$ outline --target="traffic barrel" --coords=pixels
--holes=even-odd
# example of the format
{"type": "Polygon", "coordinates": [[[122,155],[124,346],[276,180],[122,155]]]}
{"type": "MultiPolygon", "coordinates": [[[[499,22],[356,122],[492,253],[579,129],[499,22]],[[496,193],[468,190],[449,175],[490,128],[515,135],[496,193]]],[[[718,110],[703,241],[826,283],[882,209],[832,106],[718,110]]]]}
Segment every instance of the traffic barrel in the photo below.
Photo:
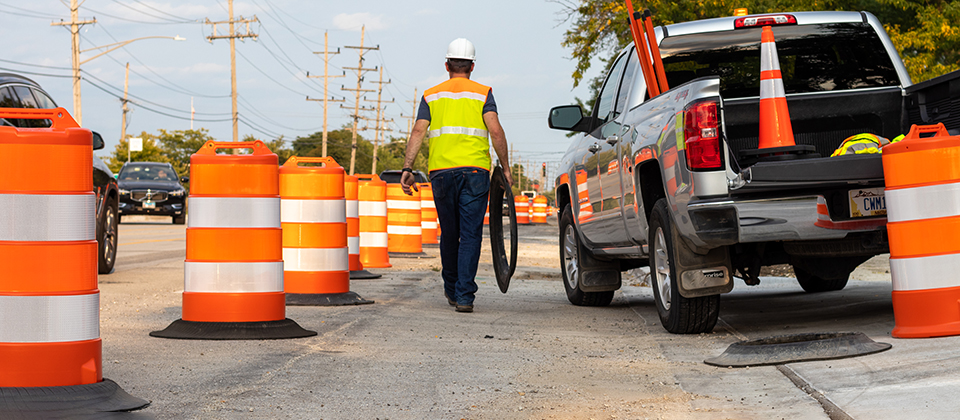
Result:
{"type": "Polygon", "coordinates": [[[531,222],[538,224],[545,224],[547,216],[547,199],[544,195],[539,195],[533,199],[533,207],[532,218],[531,222]]]}
{"type": "MultiPolygon", "coordinates": [[[[316,306],[352,305],[373,303],[350,291],[350,257],[348,245],[348,205],[345,195],[344,169],[331,157],[299,157],[293,156],[279,170],[280,176],[281,219],[284,271],[284,287],[287,305],[316,306]],[[320,163],[322,167],[301,166],[302,163],[320,163]]],[[[357,178],[353,177],[354,194],[357,178]]]]}
{"type": "Polygon", "coordinates": [[[579,210],[577,216],[579,222],[584,222],[590,219],[593,215],[592,206],[589,195],[587,179],[587,174],[585,170],[580,169],[576,171],[576,178],[579,210]]]}
{"type": "Polygon", "coordinates": [[[486,209],[485,215],[484,216],[484,220],[483,224],[485,225],[489,225],[490,210],[489,209],[489,204],[488,202],[486,209]]]}
{"type": "Polygon", "coordinates": [[[517,223],[522,225],[526,224],[530,224],[529,205],[528,197],[523,195],[519,195],[514,198],[515,204],[517,220],[517,223]]]}
{"type": "Polygon", "coordinates": [[[99,328],[98,245],[96,238],[96,197],[93,191],[92,132],[80,127],[63,108],[51,109],[0,109],[0,117],[10,119],[44,119],[52,122],[49,128],[18,128],[0,125],[0,252],[0,418],[19,418],[24,414],[61,418],[94,416],[99,412],[137,410],[149,402],[128,395],[114,382],[102,377],[102,345],[99,328]]]}
{"type": "Polygon", "coordinates": [[[260,140],[250,142],[224,142],[208,141],[190,158],[190,216],[187,222],[182,317],[163,330],[150,333],[153,337],[186,339],[275,339],[314,336],[316,332],[306,330],[285,316],[285,298],[283,278],[282,239],[278,158],[260,140]],[[217,149],[253,149],[251,154],[216,154],[217,149]]]}
{"type": "Polygon", "coordinates": [[[421,239],[422,245],[439,246],[438,233],[438,216],[433,194],[431,183],[418,183],[421,194],[421,226],[422,234],[421,239]]]}
{"type": "Polygon", "coordinates": [[[422,251],[421,202],[421,193],[419,189],[415,190],[411,189],[414,194],[408,195],[403,192],[401,184],[388,183],[386,188],[387,200],[387,218],[388,250],[391,258],[406,258],[429,257],[422,251]]]}
{"type": "Polygon", "coordinates": [[[761,36],[761,59],[759,127],[759,149],[778,147],[795,146],[794,136],[790,119],[773,31],[770,26],[763,26],[761,36]]]}
{"type": "Polygon", "coordinates": [[[345,185],[349,255],[350,279],[372,279],[381,278],[382,275],[372,273],[364,269],[365,264],[363,264],[360,254],[361,238],[360,230],[359,191],[359,177],[348,175],[344,177],[345,185]]]}
{"type": "Polygon", "coordinates": [[[372,268],[389,268],[393,266],[389,263],[388,245],[386,192],[387,183],[383,181],[375,174],[360,174],[359,179],[359,211],[360,233],[360,260],[365,267],[372,268]]]}
{"type": "Polygon", "coordinates": [[[956,277],[960,268],[960,202],[960,136],[949,136],[943,124],[932,126],[914,126],[902,141],[882,147],[882,159],[886,187],[884,193],[887,211],[890,265],[893,286],[892,297],[896,325],[891,334],[899,338],[912,338],[946,336],[960,334],[960,278],[956,277]],[[920,138],[921,133],[935,133],[934,137],[920,138]]]}

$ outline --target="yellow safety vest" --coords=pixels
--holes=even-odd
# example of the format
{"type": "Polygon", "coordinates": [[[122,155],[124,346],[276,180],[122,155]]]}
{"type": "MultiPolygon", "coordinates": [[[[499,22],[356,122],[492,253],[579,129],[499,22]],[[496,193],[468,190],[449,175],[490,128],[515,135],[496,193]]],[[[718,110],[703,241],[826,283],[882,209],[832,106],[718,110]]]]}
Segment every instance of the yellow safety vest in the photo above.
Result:
{"type": "Polygon", "coordinates": [[[877,154],[881,153],[881,148],[891,143],[899,141],[905,137],[901,135],[890,141],[883,137],[867,133],[863,133],[846,138],[842,143],[839,148],[834,151],[831,157],[855,154],[877,154]]]}
{"type": "Polygon", "coordinates": [[[490,88],[465,78],[458,78],[451,79],[425,91],[424,98],[429,107],[431,119],[428,133],[429,143],[429,156],[428,163],[429,171],[460,167],[475,167],[489,170],[491,162],[487,127],[482,117],[483,110],[490,88]]]}

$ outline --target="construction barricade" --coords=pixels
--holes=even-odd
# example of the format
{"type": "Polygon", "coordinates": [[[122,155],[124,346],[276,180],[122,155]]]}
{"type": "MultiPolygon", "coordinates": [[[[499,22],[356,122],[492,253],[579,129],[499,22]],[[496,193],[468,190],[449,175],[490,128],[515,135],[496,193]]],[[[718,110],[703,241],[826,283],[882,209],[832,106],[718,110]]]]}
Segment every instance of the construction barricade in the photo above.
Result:
{"type": "Polygon", "coordinates": [[[261,141],[247,142],[222,142],[208,141],[191,157],[189,211],[186,233],[186,253],[182,317],[163,330],[150,333],[153,337],[187,339],[274,339],[313,336],[317,332],[305,330],[292,320],[285,318],[285,297],[283,279],[282,240],[278,158],[261,141]],[[252,149],[252,154],[216,154],[217,149],[252,149]]]}
{"type": "Polygon", "coordinates": [[[422,250],[421,204],[420,199],[421,194],[418,188],[410,196],[404,193],[400,184],[388,183],[386,188],[387,200],[387,219],[388,249],[391,258],[406,258],[429,257],[422,250]]]}
{"type": "Polygon", "coordinates": [[[949,136],[943,124],[932,126],[914,126],[902,141],[881,148],[886,189],[883,197],[886,201],[890,258],[890,269],[893,285],[892,298],[895,320],[894,337],[903,338],[935,337],[960,334],[960,276],[960,212],[960,164],[960,136],[949,136]],[[935,137],[920,138],[920,133],[936,133],[935,137]]]}
{"type": "Polygon", "coordinates": [[[350,279],[374,279],[381,278],[382,275],[372,273],[364,269],[365,265],[360,256],[360,246],[361,241],[360,237],[359,186],[359,178],[364,175],[353,176],[347,175],[345,178],[345,189],[347,216],[347,221],[349,252],[350,279]]]}
{"type": "Polygon", "coordinates": [[[547,199],[544,195],[539,195],[533,199],[533,208],[531,222],[537,224],[545,224],[547,216],[547,199]]]}
{"type": "Polygon", "coordinates": [[[386,195],[387,183],[383,181],[375,174],[358,175],[359,180],[359,211],[360,233],[360,259],[365,268],[388,268],[392,267],[389,261],[387,225],[387,212],[386,195]]]}
{"type": "Polygon", "coordinates": [[[102,345],[99,328],[98,247],[96,236],[96,197],[93,191],[92,132],[79,127],[64,108],[51,109],[0,109],[0,117],[11,119],[44,119],[52,121],[52,127],[23,129],[7,126],[0,127],[0,279],[0,418],[48,418],[97,417],[96,413],[137,410],[149,402],[128,395],[114,382],[102,377],[102,345]]]}
{"type": "Polygon", "coordinates": [[[517,222],[518,225],[530,224],[529,203],[529,198],[523,195],[518,195],[514,199],[515,203],[517,222]]]}
{"type": "Polygon", "coordinates": [[[431,183],[427,182],[418,184],[421,195],[420,204],[421,202],[421,227],[422,233],[421,237],[422,245],[439,246],[438,231],[438,215],[433,195],[431,183]]]}
{"type": "Polygon", "coordinates": [[[490,210],[489,209],[490,207],[488,202],[486,209],[485,215],[484,216],[484,220],[483,224],[485,225],[489,225],[490,210]]]}
{"type": "MultiPolygon", "coordinates": [[[[350,291],[350,258],[348,244],[348,219],[343,168],[330,157],[291,157],[279,170],[280,182],[282,245],[284,276],[283,280],[287,305],[320,306],[350,305],[373,303],[350,291]],[[322,163],[323,167],[304,167],[300,163],[322,163]]],[[[355,194],[356,182],[352,182],[355,194]]],[[[359,266],[359,254],[356,262],[359,266]]]]}

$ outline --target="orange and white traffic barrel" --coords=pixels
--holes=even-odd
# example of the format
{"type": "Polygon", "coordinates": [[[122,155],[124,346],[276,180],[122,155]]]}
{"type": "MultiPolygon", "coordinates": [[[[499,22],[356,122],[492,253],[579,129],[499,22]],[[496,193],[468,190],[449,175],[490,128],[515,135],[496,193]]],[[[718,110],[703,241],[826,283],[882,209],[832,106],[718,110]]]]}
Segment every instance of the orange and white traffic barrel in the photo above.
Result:
{"type": "Polygon", "coordinates": [[[882,154],[885,183],[884,197],[887,211],[890,264],[893,287],[892,298],[895,320],[894,337],[903,338],[935,337],[960,334],[960,276],[960,211],[960,164],[960,136],[950,136],[942,123],[934,126],[914,126],[903,140],[883,147],[882,154]],[[937,133],[934,137],[921,138],[920,133],[937,133]]]}
{"type": "Polygon", "coordinates": [[[579,208],[577,215],[578,222],[584,222],[590,219],[593,215],[592,208],[593,208],[590,200],[588,188],[588,179],[586,171],[582,169],[576,170],[577,195],[577,205],[579,208]]]}
{"type": "Polygon", "coordinates": [[[517,224],[530,224],[529,203],[529,198],[523,195],[517,195],[514,200],[515,202],[516,215],[517,219],[517,224]]]}
{"type": "Polygon", "coordinates": [[[544,195],[539,195],[533,199],[533,206],[532,217],[531,222],[538,224],[545,224],[547,216],[547,199],[544,195]]]}
{"type": "Polygon", "coordinates": [[[414,258],[427,256],[422,249],[422,241],[421,192],[417,188],[411,196],[404,193],[399,183],[388,183],[386,191],[387,195],[387,220],[388,248],[391,258],[414,258]]]}
{"type": "Polygon", "coordinates": [[[251,142],[223,142],[207,141],[191,158],[190,195],[189,199],[190,215],[187,222],[182,317],[163,330],[152,332],[151,336],[166,338],[197,339],[274,339],[312,336],[317,333],[303,329],[295,322],[285,317],[285,298],[283,278],[282,239],[278,158],[260,140],[251,142]],[[216,154],[217,149],[253,149],[251,154],[216,154]]]}
{"type": "Polygon", "coordinates": [[[438,216],[431,185],[428,181],[427,183],[418,183],[421,195],[421,227],[422,233],[421,237],[422,245],[439,245],[438,234],[438,216]]]}
{"type": "Polygon", "coordinates": [[[362,261],[360,254],[361,244],[361,227],[360,216],[359,187],[360,179],[363,175],[354,176],[348,175],[344,177],[345,183],[345,189],[346,203],[349,255],[350,279],[372,279],[381,278],[382,275],[372,273],[364,269],[365,265],[362,261]]]}
{"type": "Polygon", "coordinates": [[[387,183],[383,181],[375,174],[360,174],[359,179],[359,211],[360,233],[360,259],[365,268],[389,268],[393,266],[389,263],[387,222],[387,210],[386,195],[387,183]]]}
{"type": "Polygon", "coordinates": [[[288,159],[280,169],[281,218],[284,277],[283,281],[287,305],[328,306],[373,303],[350,291],[350,273],[347,223],[348,219],[343,168],[330,157],[294,157],[288,159]],[[322,163],[322,167],[299,166],[302,163],[322,163]]]}
{"type": "Polygon", "coordinates": [[[485,225],[489,225],[489,219],[490,215],[489,210],[489,204],[488,202],[486,209],[485,215],[484,216],[484,220],[483,224],[485,225]]]}
{"type": "Polygon", "coordinates": [[[92,175],[92,135],[90,130],[81,128],[63,108],[51,109],[0,109],[0,118],[45,119],[52,121],[51,128],[18,128],[0,125],[0,250],[0,417],[8,417],[6,409],[21,410],[67,418],[78,413],[92,401],[110,397],[97,389],[109,388],[133,400],[126,403],[110,398],[126,411],[142,408],[147,402],[128,395],[113,382],[102,377],[102,360],[99,324],[100,297],[97,276],[96,203],[92,175]],[[53,401],[64,404],[63,411],[49,412],[41,405],[53,401]]]}

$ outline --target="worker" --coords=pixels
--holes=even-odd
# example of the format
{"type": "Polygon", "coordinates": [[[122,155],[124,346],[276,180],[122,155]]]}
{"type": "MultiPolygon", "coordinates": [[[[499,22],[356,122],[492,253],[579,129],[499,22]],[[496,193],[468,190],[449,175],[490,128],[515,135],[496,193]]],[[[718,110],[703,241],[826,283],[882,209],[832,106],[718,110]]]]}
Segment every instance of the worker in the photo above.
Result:
{"type": "MultiPolygon", "coordinates": [[[[505,134],[498,118],[497,109],[491,88],[470,80],[475,60],[475,48],[468,39],[458,38],[449,44],[445,64],[450,79],[425,91],[420,102],[416,120],[407,145],[401,183],[402,190],[410,196],[416,189],[414,175],[411,168],[425,138],[429,136],[429,151],[428,168],[441,230],[440,251],[445,295],[449,304],[456,307],[456,312],[473,312],[473,305],[478,287],[475,280],[481,247],[483,220],[488,200],[491,164],[488,135],[503,167],[509,168],[505,134]]],[[[510,173],[506,170],[505,175],[509,184],[513,183],[510,173]]]]}

